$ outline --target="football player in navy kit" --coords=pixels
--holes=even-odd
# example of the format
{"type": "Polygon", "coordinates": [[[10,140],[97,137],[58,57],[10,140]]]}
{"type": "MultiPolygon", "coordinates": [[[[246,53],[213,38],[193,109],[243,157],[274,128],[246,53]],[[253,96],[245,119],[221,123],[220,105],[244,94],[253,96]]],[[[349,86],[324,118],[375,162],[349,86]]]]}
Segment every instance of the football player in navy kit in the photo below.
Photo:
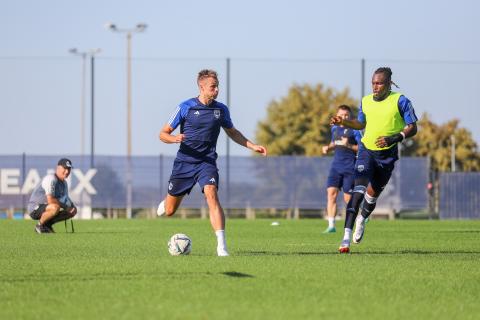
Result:
{"type": "Polygon", "coordinates": [[[161,216],[165,214],[169,216],[173,215],[179,206],[184,196],[189,193],[195,184],[199,184],[205,196],[209,209],[210,221],[217,237],[217,256],[229,256],[225,239],[225,216],[217,195],[219,178],[216,162],[217,157],[216,148],[217,141],[221,128],[225,129],[226,134],[235,142],[247,148],[266,156],[267,152],[265,147],[252,143],[239,131],[233,126],[227,106],[215,100],[219,92],[219,85],[217,73],[212,70],[203,70],[198,73],[197,82],[200,92],[198,97],[192,98],[182,103],[177,107],[169,121],[162,129],[159,136],[161,141],[165,143],[180,143],[168,186],[168,193],[163,201],[158,206],[157,214],[161,216]],[[171,134],[180,125],[180,133],[176,135],[171,134]]]}
{"type": "MultiPolygon", "coordinates": [[[[348,203],[352,195],[354,183],[354,168],[356,156],[358,149],[358,144],[361,138],[361,133],[357,130],[350,129],[340,125],[333,125],[331,128],[331,141],[329,145],[323,146],[322,151],[325,155],[330,151],[334,150],[334,156],[327,181],[327,212],[328,226],[324,233],[332,233],[336,232],[335,223],[335,219],[337,211],[337,195],[342,188],[345,203],[348,203]]],[[[337,109],[336,116],[345,119],[350,119],[352,115],[351,108],[346,105],[340,105],[337,109]]]]}

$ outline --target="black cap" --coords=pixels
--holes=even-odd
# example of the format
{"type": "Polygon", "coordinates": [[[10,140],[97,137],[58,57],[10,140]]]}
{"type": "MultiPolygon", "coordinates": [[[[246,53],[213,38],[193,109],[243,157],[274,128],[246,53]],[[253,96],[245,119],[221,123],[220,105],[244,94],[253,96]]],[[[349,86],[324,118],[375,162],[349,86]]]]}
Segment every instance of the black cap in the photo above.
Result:
{"type": "Polygon", "coordinates": [[[66,158],[63,158],[58,161],[57,165],[61,166],[66,169],[72,169],[73,167],[71,160],[70,160],[66,158]]]}

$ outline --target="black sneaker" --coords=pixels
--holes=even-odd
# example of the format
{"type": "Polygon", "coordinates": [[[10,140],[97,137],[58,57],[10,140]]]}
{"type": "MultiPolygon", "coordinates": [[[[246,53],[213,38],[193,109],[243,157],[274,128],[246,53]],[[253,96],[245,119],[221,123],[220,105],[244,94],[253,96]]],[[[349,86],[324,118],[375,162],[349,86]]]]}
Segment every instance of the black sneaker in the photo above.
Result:
{"type": "Polygon", "coordinates": [[[55,232],[52,225],[50,224],[46,224],[45,223],[44,228],[48,230],[48,233],[55,233],[55,232]]]}
{"type": "Polygon", "coordinates": [[[38,234],[46,233],[50,233],[49,229],[45,226],[40,224],[39,222],[35,227],[35,232],[40,233],[38,234]]]}

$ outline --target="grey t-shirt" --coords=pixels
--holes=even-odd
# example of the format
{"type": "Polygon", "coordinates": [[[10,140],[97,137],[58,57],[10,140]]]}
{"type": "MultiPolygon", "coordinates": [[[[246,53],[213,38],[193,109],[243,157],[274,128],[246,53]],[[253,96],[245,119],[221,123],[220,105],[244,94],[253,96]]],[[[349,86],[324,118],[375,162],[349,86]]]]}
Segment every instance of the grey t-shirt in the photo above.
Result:
{"type": "Polygon", "coordinates": [[[43,178],[41,182],[36,186],[30,198],[28,206],[28,212],[31,212],[36,209],[38,205],[47,203],[47,195],[50,195],[54,197],[62,204],[69,207],[73,205],[68,195],[68,185],[66,181],[62,181],[57,178],[55,174],[49,174],[43,178]]]}

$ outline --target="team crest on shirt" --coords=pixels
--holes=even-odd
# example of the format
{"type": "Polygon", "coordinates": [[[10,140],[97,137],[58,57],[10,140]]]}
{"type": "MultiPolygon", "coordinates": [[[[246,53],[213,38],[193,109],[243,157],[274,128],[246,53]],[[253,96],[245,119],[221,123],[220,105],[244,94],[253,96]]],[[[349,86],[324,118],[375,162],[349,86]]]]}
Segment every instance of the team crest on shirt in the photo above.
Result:
{"type": "Polygon", "coordinates": [[[221,114],[220,111],[221,110],[214,110],[214,117],[217,119],[219,119],[221,114]]]}
{"type": "Polygon", "coordinates": [[[358,165],[357,170],[359,172],[363,172],[365,168],[364,169],[364,165],[358,165]]]}

